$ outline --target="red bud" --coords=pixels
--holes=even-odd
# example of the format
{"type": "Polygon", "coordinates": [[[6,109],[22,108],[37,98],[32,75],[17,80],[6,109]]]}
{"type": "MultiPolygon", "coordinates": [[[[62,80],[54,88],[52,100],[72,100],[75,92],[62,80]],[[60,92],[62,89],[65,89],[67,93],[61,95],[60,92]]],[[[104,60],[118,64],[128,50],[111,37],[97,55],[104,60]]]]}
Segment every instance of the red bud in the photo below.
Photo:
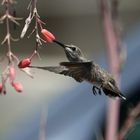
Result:
{"type": "Polygon", "coordinates": [[[17,92],[22,92],[23,91],[23,87],[21,83],[19,82],[12,82],[12,85],[17,92]]]}
{"type": "Polygon", "coordinates": [[[0,94],[2,92],[3,86],[1,82],[0,85],[0,94]]]}
{"type": "Polygon", "coordinates": [[[23,59],[19,62],[18,67],[20,68],[24,68],[30,65],[31,64],[31,60],[32,59],[27,58],[23,59]]]}
{"type": "Polygon", "coordinates": [[[52,42],[55,40],[55,36],[50,32],[46,29],[43,29],[42,28],[41,33],[43,36],[44,40],[45,40],[51,43],[52,42]]]}

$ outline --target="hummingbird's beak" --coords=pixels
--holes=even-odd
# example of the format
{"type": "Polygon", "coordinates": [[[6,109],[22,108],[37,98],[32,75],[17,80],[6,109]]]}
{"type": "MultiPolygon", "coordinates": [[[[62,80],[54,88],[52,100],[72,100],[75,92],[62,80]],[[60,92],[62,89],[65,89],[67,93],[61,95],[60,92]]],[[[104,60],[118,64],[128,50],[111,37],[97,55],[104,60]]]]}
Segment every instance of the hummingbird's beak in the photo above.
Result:
{"type": "Polygon", "coordinates": [[[52,41],[57,44],[63,48],[67,47],[66,46],[66,45],[61,42],[60,42],[56,40],[52,41]]]}

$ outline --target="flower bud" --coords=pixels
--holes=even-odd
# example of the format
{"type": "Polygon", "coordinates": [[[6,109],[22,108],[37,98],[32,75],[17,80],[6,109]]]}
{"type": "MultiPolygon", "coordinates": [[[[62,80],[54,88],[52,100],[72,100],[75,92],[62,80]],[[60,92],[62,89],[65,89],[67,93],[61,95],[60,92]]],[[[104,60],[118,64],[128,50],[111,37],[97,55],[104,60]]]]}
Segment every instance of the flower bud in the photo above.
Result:
{"type": "Polygon", "coordinates": [[[23,91],[23,87],[21,83],[19,82],[12,82],[12,85],[17,92],[22,92],[23,91]]]}
{"type": "Polygon", "coordinates": [[[23,59],[19,62],[18,67],[21,68],[25,68],[31,64],[31,59],[30,58],[26,58],[24,59],[23,59]]]}
{"type": "Polygon", "coordinates": [[[10,82],[14,81],[16,73],[15,74],[15,69],[13,65],[12,64],[9,68],[9,76],[10,82]]]}
{"type": "Polygon", "coordinates": [[[43,36],[44,40],[45,40],[51,43],[52,42],[55,40],[55,36],[50,32],[46,29],[43,29],[42,28],[41,33],[43,36]]]}
{"type": "Polygon", "coordinates": [[[3,88],[3,86],[1,82],[0,84],[0,94],[2,92],[3,88]]]}

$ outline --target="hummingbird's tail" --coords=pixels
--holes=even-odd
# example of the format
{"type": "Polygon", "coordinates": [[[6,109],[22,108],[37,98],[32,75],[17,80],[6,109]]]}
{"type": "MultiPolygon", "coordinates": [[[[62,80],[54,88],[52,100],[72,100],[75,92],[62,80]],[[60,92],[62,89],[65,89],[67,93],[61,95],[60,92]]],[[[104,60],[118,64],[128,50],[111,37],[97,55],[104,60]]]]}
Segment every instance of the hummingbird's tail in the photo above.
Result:
{"type": "Polygon", "coordinates": [[[126,97],[121,93],[120,92],[119,97],[122,98],[124,100],[126,100],[126,97]]]}
{"type": "Polygon", "coordinates": [[[124,100],[126,100],[126,97],[119,91],[116,92],[116,91],[111,90],[104,87],[102,87],[102,89],[105,94],[106,95],[110,97],[118,97],[124,100]]]}

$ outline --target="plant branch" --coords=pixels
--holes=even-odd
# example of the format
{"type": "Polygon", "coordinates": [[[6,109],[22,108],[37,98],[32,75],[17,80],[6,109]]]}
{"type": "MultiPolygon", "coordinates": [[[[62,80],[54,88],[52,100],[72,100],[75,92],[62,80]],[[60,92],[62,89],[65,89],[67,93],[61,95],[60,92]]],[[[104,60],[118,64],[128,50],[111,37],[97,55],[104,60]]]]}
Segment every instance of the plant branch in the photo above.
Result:
{"type": "Polygon", "coordinates": [[[5,3],[6,9],[6,24],[7,36],[6,34],[7,38],[7,43],[8,51],[7,55],[9,59],[9,63],[11,63],[12,59],[11,61],[11,44],[10,37],[11,35],[10,33],[10,29],[9,25],[10,27],[9,22],[9,17],[8,19],[9,13],[9,0],[7,0],[6,5],[5,3]]]}
{"type": "MultiPolygon", "coordinates": [[[[105,37],[106,43],[106,47],[108,55],[109,68],[111,73],[112,73],[115,79],[118,84],[120,83],[120,77],[119,73],[120,65],[119,58],[119,54],[117,50],[118,44],[115,32],[114,31],[114,25],[112,19],[112,13],[111,9],[110,0],[101,0],[101,11],[103,20],[103,24],[105,37]]],[[[109,100],[108,103],[107,113],[106,128],[106,134],[105,139],[108,140],[116,140],[117,138],[118,127],[118,123],[119,105],[119,100],[117,100],[107,99],[109,100]]]]}
{"type": "Polygon", "coordinates": [[[2,77],[1,79],[2,83],[0,83],[1,87],[0,89],[0,93],[6,94],[6,83],[9,78],[9,80],[11,85],[16,91],[21,92],[22,90],[22,85],[18,82],[14,81],[15,79],[15,69],[14,65],[15,61],[18,62],[19,62],[19,60],[17,56],[13,54],[11,47],[11,41],[17,41],[17,39],[15,39],[11,36],[10,27],[10,22],[12,22],[18,25],[20,24],[15,20],[21,20],[21,18],[17,18],[12,16],[11,14],[10,16],[10,11],[11,5],[15,3],[15,1],[13,0],[3,0],[1,4],[5,6],[5,14],[0,18],[0,22],[3,23],[5,22],[6,24],[6,33],[5,37],[1,43],[2,45],[6,43],[7,51],[5,56],[7,57],[8,63],[4,71],[2,72],[1,77],[2,77]]]}

